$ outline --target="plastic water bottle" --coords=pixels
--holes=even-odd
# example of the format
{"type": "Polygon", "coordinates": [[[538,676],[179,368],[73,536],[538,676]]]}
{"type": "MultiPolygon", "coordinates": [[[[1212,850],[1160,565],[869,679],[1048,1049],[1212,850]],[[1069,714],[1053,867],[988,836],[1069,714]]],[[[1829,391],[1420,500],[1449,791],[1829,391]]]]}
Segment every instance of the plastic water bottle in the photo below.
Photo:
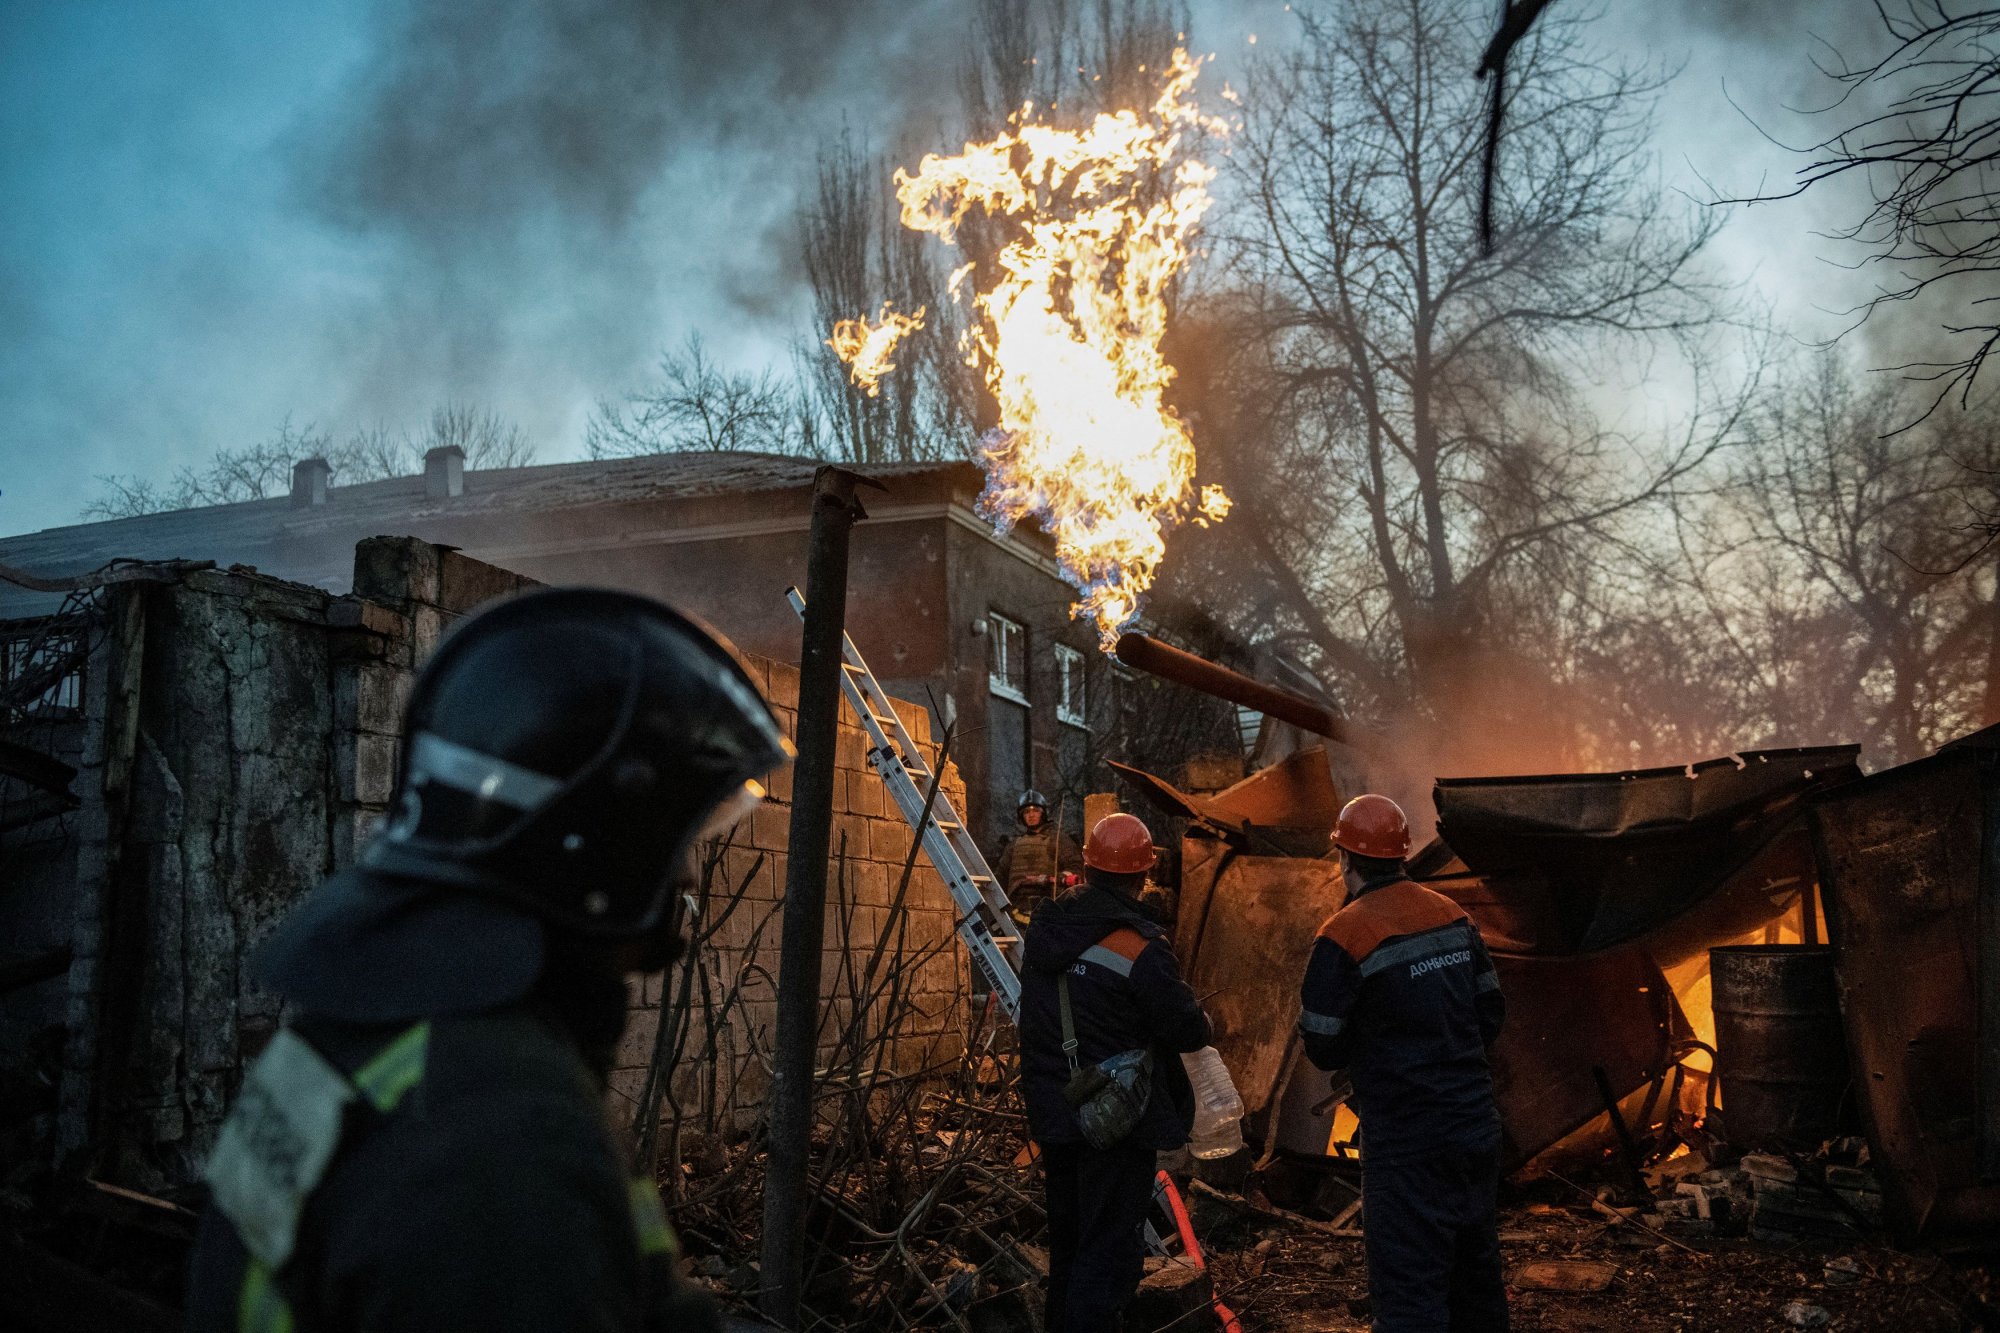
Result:
{"type": "Polygon", "coordinates": [[[1244,1146],[1240,1128],[1243,1106],[1225,1065],[1212,1046],[1181,1057],[1193,1088],[1196,1105],[1190,1151],[1197,1159],[1214,1160],[1230,1156],[1244,1146]]]}

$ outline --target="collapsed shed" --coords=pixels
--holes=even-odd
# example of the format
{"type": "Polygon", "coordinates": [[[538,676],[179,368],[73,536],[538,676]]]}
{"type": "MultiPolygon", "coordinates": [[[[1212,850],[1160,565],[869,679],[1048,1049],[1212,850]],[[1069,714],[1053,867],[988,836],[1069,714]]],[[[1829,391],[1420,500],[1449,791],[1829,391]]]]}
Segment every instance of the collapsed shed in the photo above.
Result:
{"type": "MultiPolygon", "coordinates": [[[[1711,994],[1710,950],[1734,945],[1785,962],[1827,939],[1838,984],[1814,1013],[1794,1014],[1798,993],[1759,996],[1736,1022],[1738,1141],[1774,1134],[1755,1085],[1766,1084],[1791,1136],[1858,1115],[1886,1181],[1890,1219],[1902,1234],[1944,1244],[1990,1239],[2000,1225],[2000,786],[2000,728],[1962,741],[1921,762],[1863,779],[1854,745],[1751,751],[1681,767],[1607,773],[1439,780],[1434,791],[1439,836],[1412,859],[1412,876],[1461,904],[1482,930],[1508,998],[1509,1020],[1493,1056],[1508,1162],[1516,1168],[1589,1127],[1645,1126],[1678,1107],[1689,1122],[1730,1133],[1730,1080],[1716,1080],[1717,1013],[1746,1006],[1711,994]],[[1796,1112],[1800,1096],[1830,1101],[1811,1116],[1796,1112]]],[[[1266,1156],[1337,1162],[1362,1152],[1341,1086],[1305,1062],[1292,1031],[1300,969],[1318,927],[1346,898],[1346,885],[1325,847],[1341,799],[1327,751],[1306,747],[1215,796],[1191,795],[1152,775],[1126,774],[1162,807],[1188,820],[1175,946],[1217,1026],[1216,1044],[1240,1086],[1248,1128],[1266,1156]]],[[[1803,992],[1796,967],[1772,984],[1803,992]]]]}

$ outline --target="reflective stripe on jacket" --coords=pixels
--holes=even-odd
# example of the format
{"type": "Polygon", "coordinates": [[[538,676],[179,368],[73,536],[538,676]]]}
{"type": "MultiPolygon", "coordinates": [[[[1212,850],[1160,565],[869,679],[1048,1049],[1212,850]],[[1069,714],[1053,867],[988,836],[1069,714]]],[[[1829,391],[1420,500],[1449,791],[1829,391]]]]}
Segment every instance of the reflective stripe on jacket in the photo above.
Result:
{"type": "Polygon", "coordinates": [[[305,1200],[293,1246],[280,1266],[256,1258],[237,1223],[219,1206],[205,1214],[196,1247],[186,1310],[190,1333],[402,1333],[462,1327],[505,1333],[697,1333],[719,1329],[719,1317],[706,1298],[675,1280],[675,1242],[651,1180],[628,1180],[602,1108],[602,1092],[564,1025],[533,1004],[492,1013],[441,1017],[401,1029],[304,1019],[297,1034],[358,1092],[330,1165],[305,1200]]]}
{"type": "Polygon", "coordinates": [[[1365,884],[1361,893],[1327,921],[1315,939],[1302,988],[1299,1030],[1307,1057],[1322,1070],[1348,1069],[1354,1088],[1353,1105],[1362,1124],[1364,1159],[1385,1161],[1445,1144],[1469,1146],[1491,1141],[1498,1128],[1486,1051],[1500,1030],[1505,1008],[1496,974],[1478,931],[1462,909],[1442,895],[1401,877],[1365,884]]]}
{"type": "Polygon", "coordinates": [[[1127,1050],[1146,1048],[1154,1052],[1153,1086],[1146,1113],[1133,1134],[1133,1143],[1165,1150],[1186,1143],[1193,1121],[1193,1094],[1178,1054],[1199,1049],[1211,1039],[1208,1019],[1181,974],[1164,932],[1128,899],[1095,886],[1051,900],[1038,909],[1026,937],[1020,1025],[1021,1083],[1032,1138],[1043,1144],[1076,1143],[1083,1138],[1076,1114],[1062,1095],[1070,1074],[1063,1050],[1057,979],[1067,972],[1079,1067],[1093,1064],[1127,1050]]]}

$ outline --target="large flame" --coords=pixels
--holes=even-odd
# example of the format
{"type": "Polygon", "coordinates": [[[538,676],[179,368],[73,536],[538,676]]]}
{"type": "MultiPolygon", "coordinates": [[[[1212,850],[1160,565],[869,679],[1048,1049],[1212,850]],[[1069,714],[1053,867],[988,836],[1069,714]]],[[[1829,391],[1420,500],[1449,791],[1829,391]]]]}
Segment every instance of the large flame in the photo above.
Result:
{"type": "Polygon", "coordinates": [[[1225,516],[1230,502],[1218,487],[1193,488],[1195,449],[1186,424],[1163,401],[1174,372],[1162,355],[1169,285],[1185,264],[1216,172],[1193,154],[1223,124],[1201,113],[1191,94],[1201,61],[1177,50],[1160,94],[1149,110],[1100,114],[1081,130],[1036,123],[1031,105],[1012,117],[1007,132],[951,156],[927,155],[914,173],[899,170],[895,177],[903,224],[955,244],[958,228],[973,209],[1001,222],[1007,241],[994,258],[990,287],[967,294],[973,264],[952,275],[951,295],[972,310],[963,348],[997,400],[1000,424],[979,442],[988,482],[981,506],[1002,530],[1032,516],[1054,537],[1062,570],[1082,596],[1073,614],[1093,617],[1106,652],[1135,613],[1165,553],[1165,530],[1184,518],[1204,522],[1225,516]]]}

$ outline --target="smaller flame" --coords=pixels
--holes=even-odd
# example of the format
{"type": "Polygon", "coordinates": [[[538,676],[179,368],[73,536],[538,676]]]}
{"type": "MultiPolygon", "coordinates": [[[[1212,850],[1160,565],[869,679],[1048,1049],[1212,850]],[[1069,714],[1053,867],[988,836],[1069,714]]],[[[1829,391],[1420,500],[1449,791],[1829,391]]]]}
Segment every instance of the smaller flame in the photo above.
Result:
{"type": "Polygon", "coordinates": [[[865,317],[837,321],[827,342],[842,362],[848,363],[851,381],[872,397],[879,396],[881,378],[896,368],[890,358],[901,339],[924,328],[926,308],[921,306],[909,316],[894,312],[891,303],[884,302],[876,322],[872,323],[865,317]]]}

